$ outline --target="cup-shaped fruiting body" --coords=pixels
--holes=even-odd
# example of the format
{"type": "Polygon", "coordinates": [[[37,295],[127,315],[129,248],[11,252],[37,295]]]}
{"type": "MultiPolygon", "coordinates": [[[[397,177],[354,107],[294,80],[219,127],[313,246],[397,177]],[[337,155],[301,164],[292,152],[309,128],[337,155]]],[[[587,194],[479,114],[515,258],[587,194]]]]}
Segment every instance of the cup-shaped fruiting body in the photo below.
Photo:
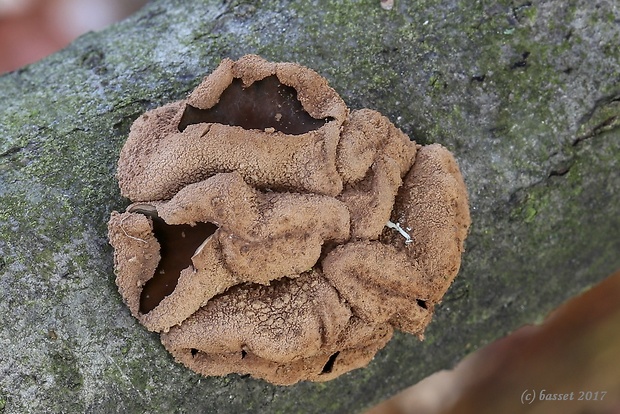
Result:
{"type": "Polygon", "coordinates": [[[220,172],[237,171],[251,185],[257,188],[284,191],[299,191],[336,196],[342,189],[342,180],[336,169],[336,149],[341,128],[348,114],[347,107],[335,91],[327,85],[326,80],[313,71],[291,63],[271,63],[249,54],[236,62],[227,59],[193,91],[189,98],[148,112],[136,120],[121,154],[117,174],[122,195],[134,201],[144,201],[170,198],[185,185],[201,180],[220,172]]]}
{"type": "Polygon", "coordinates": [[[184,100],[147,112],[135,121],[119,159],[117,175],[122,194],[133,202],[124,213],[113,212],[109,224],[109,239],[115,251],[116,283],[132,314],[150,330],[161,333],[162,342],[178,361],[203,375],[249,374],[277,384],[291,384],[303,380],[324,381],[366,365],[391,337],[394,328],[422,337],[435,308],[457,274],[470,221],[465,185],[452,154],[438,144],[420,147],[375,110],[364,109],[350,112],[336,92],[314,71],[292,63],[271,63],[251,54],[236,61],[226,59],[184,100]]]}

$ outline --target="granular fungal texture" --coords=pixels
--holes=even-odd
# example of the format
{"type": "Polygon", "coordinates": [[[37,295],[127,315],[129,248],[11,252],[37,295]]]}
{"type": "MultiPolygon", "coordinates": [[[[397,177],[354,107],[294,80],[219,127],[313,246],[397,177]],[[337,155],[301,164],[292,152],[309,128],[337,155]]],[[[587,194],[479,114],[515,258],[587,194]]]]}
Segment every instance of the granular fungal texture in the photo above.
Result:
{"type": "Polygon", "coordinates": [[[390,339],[394,328],[422,337],[435,308],[457,274],[470,221],[466,188],[452,153],[439,145],[419,146],[376,111],[365,109],[350,112],[338,94],[314,71],[293,63],[270,63],[252,54],[235,61],[227,59],[185,99],[147,112],[135,121],[119,158],[117,175],[122,194],[133,202],[124,213],[113,212],[108,225],[119,290],[131,313],[148,329],[160,333],[163,344],[179,362],[204,375],[248,374],[283,386],[304,380],[325,381],[367,364],[390,339]]]}

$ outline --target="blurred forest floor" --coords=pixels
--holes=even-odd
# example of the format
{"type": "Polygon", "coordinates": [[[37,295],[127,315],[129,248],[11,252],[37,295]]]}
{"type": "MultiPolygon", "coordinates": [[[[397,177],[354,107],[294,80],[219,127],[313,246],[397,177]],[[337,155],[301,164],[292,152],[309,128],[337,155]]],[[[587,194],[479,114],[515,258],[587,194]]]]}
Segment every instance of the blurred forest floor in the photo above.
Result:
{"type": "Polygon", "coordinates": [[[366,414],[453,414],[494,413],[569,414],[620,414],[620,270],[596,286],[553,311],[541,326],[527,326],[471,354],[457,365],[454,370],[438,372],[367,412],[366,414]],[[548,394],[573,394],[573,401],[540,401],[540,392],[548,394]]]}
{"type": "Polygon", "coordinates": [[[145,4],[147,0],[0,0],[0,74],[17,69],[25,65],[36,61],[63,48],[80,35],[90,31],[100,30],[138,10],[145,4]]]}

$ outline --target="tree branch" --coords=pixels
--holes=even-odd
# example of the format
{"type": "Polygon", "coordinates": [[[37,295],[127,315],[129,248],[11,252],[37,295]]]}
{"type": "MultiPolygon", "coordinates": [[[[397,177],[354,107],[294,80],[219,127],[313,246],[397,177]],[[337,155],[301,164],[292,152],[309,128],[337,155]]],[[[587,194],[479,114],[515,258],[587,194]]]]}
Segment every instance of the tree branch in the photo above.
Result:
{"type": "Polygon", "coordinates": [[[0,412],[317,412],[358,412],[438,370],[452,367],[461,357],[527,323],[539,322],[551,309],[620,268],[620,133],[617,127],[620,63],[618,16],[585,0],[528,2],[518,8],[507,0],[492,5],[446,0],[399,2],[388,12],[374,0],[360,2],[218,1],[156,1],[152,2],[132,18],[98,33],[89,33],[58,54],[0,78],[0,412]],[[246,53],[257,53],[272,61],[296,61],[326,76],[350,107],[378,109],[418,143],[440,142],[455,153],[469,189],[473,223],[462,270],[440,306],[423,342],[399,333],[369,366],[327,383],[304,383],[285,388],[233,375],[223,378],[203,378],[174,363],[157,338],[130,316],[114,285],[111,249],[107,243],[106,224],[111,211],[125,208],[114,177],[116,159],[133,120],[146,110],[183,97],[226,56],[235,59],[246,53]]]}

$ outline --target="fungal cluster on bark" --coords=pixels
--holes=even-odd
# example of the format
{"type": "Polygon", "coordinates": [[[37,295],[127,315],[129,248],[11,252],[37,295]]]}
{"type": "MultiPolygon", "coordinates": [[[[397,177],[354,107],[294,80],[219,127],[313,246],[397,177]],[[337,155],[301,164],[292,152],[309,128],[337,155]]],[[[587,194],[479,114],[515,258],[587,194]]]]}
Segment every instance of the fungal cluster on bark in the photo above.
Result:
{"type": "Polygon", "coordinates": [[[147,112],[135,121],[119,158],[117,175],[122,194],[133,202],[123,213],[113,212],[108,225],[119,291],[131,312],[147,329],[161,333],[162,343],[178,362],[203,375],[249,374],[276,384],[291,384],[302,380],[325,381],[367,364],[390,339],[394,328],[422,337],[436,306],[457,274],[470,221],[466,188],[452,153],[439,145],[419,146],[378,112],[367,109],[350,111],[336,92],[314,71],[293,63],[270,63],[252,54],[235,61],[227,59],[185,99],[147,112]]]}

